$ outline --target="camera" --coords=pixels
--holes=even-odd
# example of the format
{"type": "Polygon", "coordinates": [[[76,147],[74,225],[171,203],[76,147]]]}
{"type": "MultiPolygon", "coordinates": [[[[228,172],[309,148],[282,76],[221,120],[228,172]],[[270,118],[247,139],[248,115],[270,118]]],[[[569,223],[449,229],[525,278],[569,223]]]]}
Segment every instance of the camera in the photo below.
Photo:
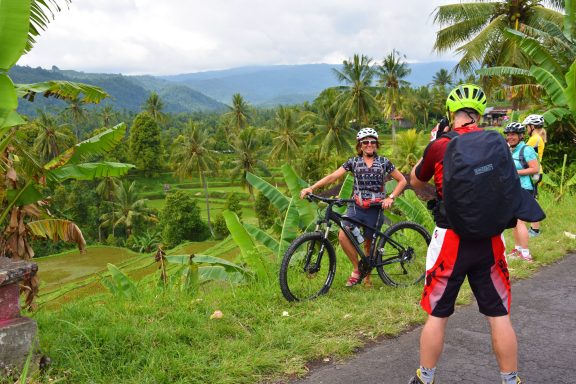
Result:
{"type": "Polygon", "coordinates": [[[449,126],[449,122],[447,118],[445,117],[443,117],[439,122],[438,129],[436,133],[436,139],[437,139],[442,136],[443,133],[444,135],[444,129],[449,126]]]}

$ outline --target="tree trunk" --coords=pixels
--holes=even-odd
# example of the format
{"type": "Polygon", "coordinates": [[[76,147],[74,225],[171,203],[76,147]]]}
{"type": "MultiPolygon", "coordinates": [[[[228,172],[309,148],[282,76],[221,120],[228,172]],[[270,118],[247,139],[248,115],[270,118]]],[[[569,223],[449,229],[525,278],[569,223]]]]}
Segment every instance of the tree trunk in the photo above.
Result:
{"type": "Polygon", "coordinates": [[[395,105],[392,105],[391,110],[390,116],[392,122],[391,123],[392,141],[395,142],[396,140],[396,125],[395,127],[396,119],[395,121],[396,110],[395,105]]]}
{"type": "Polygon", "coordinates": [[[201,180],[205,194],[205,198],[207,213],[207,221],[208,227],[212,236],[213,237],[214,237],[214,233],[211,222],[210,216],[209,197],[207,183],[205,176],[203,171],[200,171],[200,174],[201,180]]]}

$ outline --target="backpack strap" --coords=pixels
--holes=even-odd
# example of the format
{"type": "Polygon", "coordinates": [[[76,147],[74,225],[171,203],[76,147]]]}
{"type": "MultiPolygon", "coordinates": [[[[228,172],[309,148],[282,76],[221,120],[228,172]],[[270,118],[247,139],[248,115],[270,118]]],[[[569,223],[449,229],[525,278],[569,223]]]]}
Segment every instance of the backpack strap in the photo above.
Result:
{"type": "Polygon", "coordinates": [[[450,131],[445,133],[440,137],[445,137],[449,139],[450,140],[460,135],[456,132],[454,131],[450,131]]]}
{"type": "Polygon", "coordinates": [[[524,151],[526,147],[526,145],[525,145],[521,147],[519,154],[519,160],[522,167],[524,169],[528,168],[528,163],[526,160],[524,153],[524,151]]]}

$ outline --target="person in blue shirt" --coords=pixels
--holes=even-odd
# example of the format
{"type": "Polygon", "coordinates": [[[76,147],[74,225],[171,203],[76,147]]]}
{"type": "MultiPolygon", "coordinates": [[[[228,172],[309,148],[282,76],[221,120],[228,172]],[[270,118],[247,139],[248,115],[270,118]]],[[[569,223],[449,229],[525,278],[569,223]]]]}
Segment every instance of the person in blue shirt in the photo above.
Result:
{"type": "MultiPolygon", "coordinates": [[[[533,149],[524,142],[524,134],[526,130],[525,126],[517,122],[512,122],[505,127],[504,131],[506,138],[511,150],[513,159],[520,178],[521,187],[529,191],[534,194],[535,192],[532,176],[539,173],[540,167],[537,153],[533,149]]],[[[528,230],[525,224],[522,220],[518,220],[516,226],[513,231],[515,242],[515,248],[507,256],[511,258],[519,258],[529,262],[533,261],[528,246],[529,235],[528,230]]]]}

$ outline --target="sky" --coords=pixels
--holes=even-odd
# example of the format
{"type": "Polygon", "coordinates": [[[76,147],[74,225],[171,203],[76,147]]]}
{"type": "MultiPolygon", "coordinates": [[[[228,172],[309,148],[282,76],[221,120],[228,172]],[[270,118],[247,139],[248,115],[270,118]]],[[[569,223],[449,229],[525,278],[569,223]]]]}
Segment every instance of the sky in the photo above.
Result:
{"type": "Polygon", "coordinates": [[[405,55],[408,62],[457,60],[451,51],[440,55],[432,51],[438,26],[433,24],[433,13],[438,5],[458,3],[454,0],[171,0],[73,0],[68,9],[63,8],[38,39],[32,51],[22,57],[18,64],[34,67],[71,69],[85,72],[164,75],[205,71],[255,65],[339,63],[356,53],[364,54],[379,62],[394,49],[405,55]]]}

